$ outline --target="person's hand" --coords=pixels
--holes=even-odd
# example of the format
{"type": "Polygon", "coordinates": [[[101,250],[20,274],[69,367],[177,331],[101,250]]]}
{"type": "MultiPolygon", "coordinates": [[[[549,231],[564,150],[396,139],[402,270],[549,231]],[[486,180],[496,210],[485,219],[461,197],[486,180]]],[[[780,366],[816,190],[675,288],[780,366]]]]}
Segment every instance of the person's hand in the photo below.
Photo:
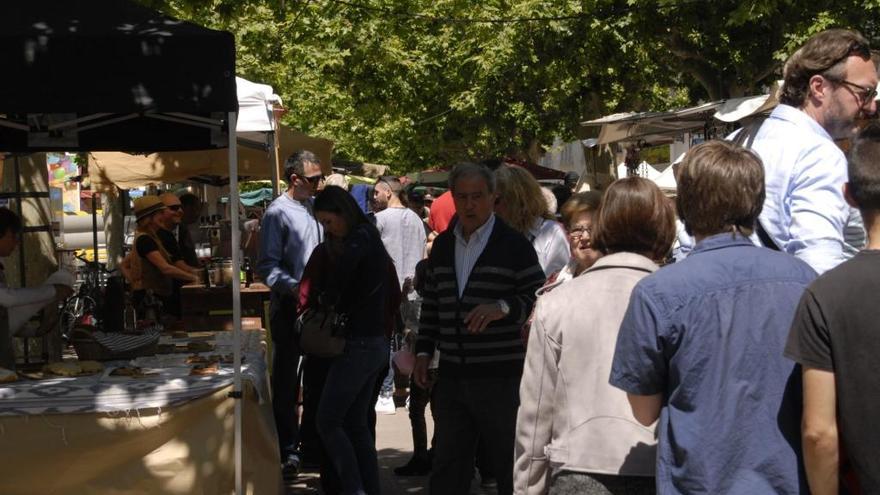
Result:
{"type": "Polygon", "coordinates": [[[424,389],[428,389],[428,368],[431,357],[422,355],[424,356],[417,356],[416,359],[412,375],[413,379],[418,386],[424,389]]]}
{"type": "Polygon", "coordinates": [[[60,301],[66,299],[71,296],[73,292],[72,288],[66,285],[58,284],[54,284],[55,292],[55,298],[60,301]]]}
{"type": "Polygon", "coordinates": [[[477,334],[482,332],[492,322],[501,319],[505,316],[498,304],[494,303],[488,304],[481,304],[472,309],[464,319],[468,332],[472,334],[477,334]]]}
{"type": "Polygon", "coordinates": [[[406,277],[403,283],[403,285],[401,291],[403,295],[406,295],[410,293],[413,289],[413,278],[411,277],[406,277]]]}

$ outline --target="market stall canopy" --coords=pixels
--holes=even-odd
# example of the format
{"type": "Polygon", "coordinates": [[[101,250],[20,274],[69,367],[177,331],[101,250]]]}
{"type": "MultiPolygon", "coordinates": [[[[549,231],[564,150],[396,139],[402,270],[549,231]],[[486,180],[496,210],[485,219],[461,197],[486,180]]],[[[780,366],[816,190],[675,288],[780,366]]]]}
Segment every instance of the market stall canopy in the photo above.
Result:
{"type": "Polygon", "coordinates": [[[0,152],[120,150],[131,151],[154,151],[220,148],[226,146],[226,114],[237,110],[234,37],[230,33],[212,30],[171,18],[125,0],[30,0],[0,2],[0,59],[3,63],[4,89],[0,94],[0,152]]]}
{"type": "Polygon", "coordinates": [[[782,85],[782,81],[776,81],[771,88],[768,94],[756,96],[740,98],[735,98],[724,101],[715,114],[714,118],[723,122],[735,122],[755,116],[771,112],[778,104],[778,96],[782,85]]]}
{"type": "MultiPolygon", "coordinates": [[[[89,175],[93,185],[99,189],[114,186],[127,189],[153,184],[180,182],[196,177],[228,177],[228,153],[224,150],[208,150],[204,151],[164,152],[142,155],[114,152],[97,152],[89,154],[89,175]]],[[[296,150],[305,149],[313,151],[320,160],[325,174],[331,173],[332,141],[325,139],[312,137],[284,126],[279,126],[280,154],[282,161],[296,150]]],[[[254,179],[271,179],[274,165],[274,150],[260,150],[243,146],[238,146],[238,176],[254,179]]]]}
{"type": "Polygon", "coordinates": [[[712,118],[717,108],[721,106],[723,102],[712,102],[693,107],[676,111],[658,112],[640,112],[620,113],[581,123],[584,127],[600,127],[598,144],[608,144],[621,141],[636,142],[645,142],[651,145],[671,143],[677,135],[687,132],[703,131],[707,124],[712,124],[712,118]]]}
{"type": "Polygon", "coordinates": [[[240,193],[240,202],[246,206],[254,206],[274,200],[275,196],[272,191],[272,189],[267,187],[268,188],[262,188],[251,191],[240,193]]]}
{"type": "Polygon", "coordinates": [[[274,110],[281,107],[282,102],[280,97],[276,94],[271,86],[252,82],[240,77],[236,77],[236,83],[239,112],[236,127],[236,134],[240,144],[247,146],[257,146],[265,149],[272,143],[267,140],[268,133],[275,131],[277,126],[274,114],[274,110]]]}

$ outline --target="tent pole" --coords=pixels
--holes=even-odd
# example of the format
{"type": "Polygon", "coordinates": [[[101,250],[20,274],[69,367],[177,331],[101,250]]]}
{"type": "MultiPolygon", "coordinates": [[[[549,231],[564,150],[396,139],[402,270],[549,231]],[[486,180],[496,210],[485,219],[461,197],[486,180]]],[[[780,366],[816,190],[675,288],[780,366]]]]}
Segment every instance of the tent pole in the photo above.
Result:
{"type": "Polygon", "coordinates": [[[230,112],[227,129],[229,138],[229,171],[230,177],[229,186],[231,241],[232,273],[233,333],[233,344],[234,378],[232,396],[234,401],[234,449],[235,471],[235,495],[242,495],[242,391],[241,368],[241,305],[240,294],[241,290],[240,269],[240,239],[238,174],[236,128],[237,118],[237,112],[230,112]]]}
{"type": "MultiPolygon", "coordinates": [[[[280,139],[279,132],[275,131],[272,132],[273,142],[274,160],[272,170],[272,195],[273,199],[279,196],[281,189],[280,181],[282,173],[281,172],[280,147],[280,139]]],[[[289,180],[289,178],[285,178],[285,180],[289,180]]]]}

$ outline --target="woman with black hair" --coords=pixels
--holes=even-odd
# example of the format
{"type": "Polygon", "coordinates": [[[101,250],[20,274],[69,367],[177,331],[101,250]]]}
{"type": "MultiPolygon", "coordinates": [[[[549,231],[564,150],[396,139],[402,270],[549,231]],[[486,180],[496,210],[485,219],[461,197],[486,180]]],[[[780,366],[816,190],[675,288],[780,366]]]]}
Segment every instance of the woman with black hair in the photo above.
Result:
{"type": "Polygon", "coordinates": [[[369,428],[369,411],[374,401],[374,388],[378,375],[389,360],[388,328],[393,325],[388,308],[399,303],[399,290],[395,276],[389,276],[390,260],[376,228],[347,191],[335,186],[327,186],[315,198],[314,207],[315,215],[324,228],[325,240],[312,255],[325,257],[327,270],[320,282],[311,286],[304,302],[307,308],[316,304],[334,307],[335,313],[347,316],[344,333],[346,344],[343,354],[335,358],[330,366],[319,402],[316,417],[316,427],[329,457],[340,479],[343,494],[378,494],[380,490],[374,437],[369,428]]]}

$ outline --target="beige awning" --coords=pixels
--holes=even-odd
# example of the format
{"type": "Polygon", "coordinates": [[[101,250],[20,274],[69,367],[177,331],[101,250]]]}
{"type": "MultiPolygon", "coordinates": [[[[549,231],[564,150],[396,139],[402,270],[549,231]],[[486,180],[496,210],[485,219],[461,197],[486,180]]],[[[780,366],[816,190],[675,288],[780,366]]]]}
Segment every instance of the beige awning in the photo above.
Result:
{"type": "MultiPolygon", "coordinates": [[[[136,155],[118,152],[94,152],[89,154],[89,176],[94,187],[100,189],[115,186],[121,189],[129,189],[154,184],[182,182],[192,177],[203,176],[228,176],[229,171],[228,152],[225,148],[205,151],[165,152],[143,155],[136,155]]],[[[325,174],[330,174],[333,142],[326,139],[312,137],[281,125],[279,137],[281,167],[286,158],[296,150],[306,149],[315,153],[320,160],[325,174]]],[[[271,179],[274,162],[274,149],[262,150],[238,145],[238,176],[256,179],[271,179]]]]}
{"type": "Polygon", "coordinates": [[[606,144],[622,141],[643,141],[652,145],[672,142],[676,136],[686,132],[702,130],[707,122],[711,122],[712,116],[723,102],[710,102],[698,106],[675,111],[657,112],[619,113],[580,123],[585,127],[600,127],[598,139],[598,144],[606,144]]]}

